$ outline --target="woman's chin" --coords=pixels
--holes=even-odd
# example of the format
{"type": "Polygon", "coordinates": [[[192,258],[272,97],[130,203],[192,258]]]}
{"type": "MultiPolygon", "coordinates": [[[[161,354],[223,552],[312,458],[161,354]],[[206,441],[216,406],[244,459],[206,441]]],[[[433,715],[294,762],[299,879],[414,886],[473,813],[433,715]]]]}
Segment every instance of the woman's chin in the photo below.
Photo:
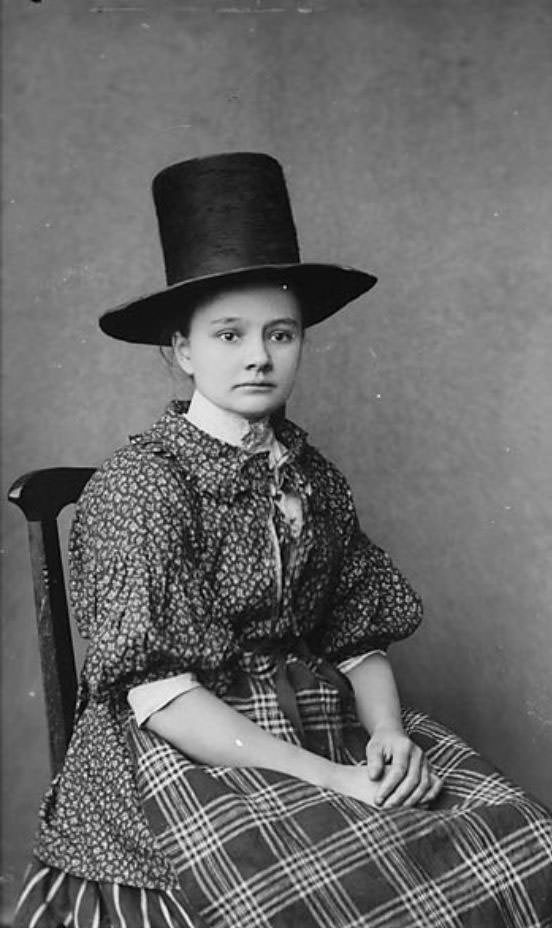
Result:
{"type": "Polygon", "coordinates": [[[234,408],[237,413],[247,418],[259,418],[267,416],[271,414],[282,405],[282,401],[275,397],[263,396],[250,396],[235,404],[234,408]]]}

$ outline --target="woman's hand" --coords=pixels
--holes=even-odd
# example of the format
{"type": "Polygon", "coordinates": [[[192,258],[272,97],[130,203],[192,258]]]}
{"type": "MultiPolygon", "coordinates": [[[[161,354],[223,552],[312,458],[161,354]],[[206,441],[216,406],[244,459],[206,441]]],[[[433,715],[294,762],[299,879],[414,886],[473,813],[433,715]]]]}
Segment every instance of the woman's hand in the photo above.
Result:
{"type": "MultiPolygon", "coordinates": [[[[335,764],[330,779],[325,785],[339,793],[359,800],[373,807],[387,809],[400,806],[409,807],[428,802],[437,795],[441,786],[440,780],[430,771],[426,760],[427,776],[425,772],[421,773],[416,785],[412,788],[408,785],[408,774],[396,785],[396,772],[392,770],[392,765],[383,764],[383,779],[380,783],[372,777],[366,765],[345,765],[335,764]]],[[[421,764],[422,772],[425,765],[421,764]]]]}
{"type": "Polygon", "coordinates": [[[374,730],[366,748],[367,766],[367,774],[373,784],[378,781],[375,797],[375,805],[387,809],[400,806],[409,807],[430,802],[436,797],[443,783],[432,771],[430,765],[421,748],[408,738],[402,729],[392,727],[380,726],[374,730]]]}

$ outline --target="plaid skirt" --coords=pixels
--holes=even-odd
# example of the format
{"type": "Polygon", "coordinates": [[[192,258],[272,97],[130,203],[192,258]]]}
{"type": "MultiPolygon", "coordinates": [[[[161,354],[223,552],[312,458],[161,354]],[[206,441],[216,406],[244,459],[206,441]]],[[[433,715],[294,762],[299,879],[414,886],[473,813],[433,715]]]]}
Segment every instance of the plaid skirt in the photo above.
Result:
{"type": "MultiPolygon", "coordinates": [[[[136,779],[143,807],[159,847],[179,875],[180,890],[169,893],[91,882],[35,862],[22,895],[16,923],[17,928],[56,928],[60,925],[123,928],[356,928],[539,928],[552,925],[552,817],[545,809],[504,778],[452,732],[420,713],[404,710],[405,730],[424,750],[445,787],[430,808],[382,810],[269,769],[213,767],[192,762],[162,739],[130,722],[129,741],[136,763],[136,779]]],[[[288,655],[285,669],[302,723],[302,743],[338,763],[363,763],[366,740],[352,708],[313,662],[288,655]]],[[[277,667],[272,659],[250,653],[225,700],[274,735],[298,743],[298,733],[281,709],[277,694],[277,667]]]]}

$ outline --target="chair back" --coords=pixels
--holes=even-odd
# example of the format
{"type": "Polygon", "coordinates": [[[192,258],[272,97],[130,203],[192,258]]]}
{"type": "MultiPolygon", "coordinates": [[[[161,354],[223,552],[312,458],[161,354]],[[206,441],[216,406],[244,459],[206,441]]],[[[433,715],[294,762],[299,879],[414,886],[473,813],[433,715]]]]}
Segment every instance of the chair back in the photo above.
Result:
{"type": "Polygon", "coordinates": [[[59,541],[58,516],[65,507],[77,501],[84,487],[94,472],[94,468],[63,467],[38,470],[25,474],[12,484],[7,498],[20,508],[27,520],[38,637],[47,720],[51,769],[54,775],[62,764],[72,731],[77,691],[76,664],[70,625],[68,604],[59,541]]]}

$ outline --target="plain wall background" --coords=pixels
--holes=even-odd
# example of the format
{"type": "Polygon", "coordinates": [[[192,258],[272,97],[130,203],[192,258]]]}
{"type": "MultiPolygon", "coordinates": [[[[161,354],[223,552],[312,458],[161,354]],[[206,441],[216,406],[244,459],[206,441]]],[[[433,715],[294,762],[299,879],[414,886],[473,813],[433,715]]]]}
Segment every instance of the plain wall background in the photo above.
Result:
{"type": "MultiPolygon", "coordinates": [[[[179,3],[175,0],[45,0],[41,3],[8,0],[4,5],[5,66],[3,351],[4,355],[4,500],[10,482],[24,470],[60,464],[97,464],[132,433],[149,424],[179,387],[155,350],[111,341],[96,328],[100,311],[165,282],[148,183],[155,172],[172,161],[218,151],[248,149],[272,152],[286,167],[304,258],[362,266],[381,277],[377,289],[309,334],[303,372],[289,412],[349,475],[367,533],[388,549],[426,599],[426,624],[411,641],[394,648],[394,659],[404,697],[452,726],[519,783],[552,806],[552,586],[551,419],[552,9],[549,0],[329,0],[179,3]]],[[[48,781],[46,739],[24,519],[14,507],[4,507],[3,761],[5,906],[12,904],[29,852],[40,796],[48,781]]]]}

